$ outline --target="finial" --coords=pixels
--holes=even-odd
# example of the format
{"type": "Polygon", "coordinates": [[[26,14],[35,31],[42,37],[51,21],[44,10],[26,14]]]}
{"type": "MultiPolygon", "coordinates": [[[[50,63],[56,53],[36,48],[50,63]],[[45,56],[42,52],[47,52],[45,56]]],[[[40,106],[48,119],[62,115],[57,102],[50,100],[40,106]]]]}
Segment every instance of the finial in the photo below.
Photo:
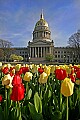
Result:
{"type": "Polygon", "coordinates": [[[44,19],[43,12],[43,8],[41,14],[41,19],[44,19]]]}

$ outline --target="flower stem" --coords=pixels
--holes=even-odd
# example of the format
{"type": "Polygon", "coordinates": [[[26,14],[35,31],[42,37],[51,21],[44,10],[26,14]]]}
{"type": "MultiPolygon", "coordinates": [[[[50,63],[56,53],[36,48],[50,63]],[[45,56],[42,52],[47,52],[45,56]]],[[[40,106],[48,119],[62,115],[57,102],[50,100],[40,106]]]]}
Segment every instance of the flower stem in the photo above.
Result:
{"type": "Polygon", "coordinates": [[[68,120],[68,96],[67,99],[67,115],[66,120],[68,120]]]}
{"type": "Polygon", "coordinates": [[[7,106],[8,108],[7,103],[7,91],[5,86],[5,117],[7,120],[7,114],[8,116],[7,111],[7,106]]]}

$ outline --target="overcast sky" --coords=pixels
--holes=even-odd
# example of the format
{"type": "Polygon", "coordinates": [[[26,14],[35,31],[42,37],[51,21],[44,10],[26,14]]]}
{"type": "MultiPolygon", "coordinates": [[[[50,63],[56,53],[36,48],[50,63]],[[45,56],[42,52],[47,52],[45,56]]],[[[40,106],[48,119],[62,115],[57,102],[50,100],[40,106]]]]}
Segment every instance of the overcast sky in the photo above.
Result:
{"type": "Polygon", "coordinates": [[[63,46],[67,46],[68,44],[67,42],[70,36],[76,32],[80,29],[80,0],[0,0],[0,39],[8,40],[9,41],[13,43],[14,47],[25,47],[28,45],[28,41],[32,41],[32,33],[34,29],[34,27],[36,23],[40,18],[40,15],[43,8],[44,16],[45,20],[48,22],[51,32],[51,37],[54,42],[54,45],[59,47],[63,46]]]}

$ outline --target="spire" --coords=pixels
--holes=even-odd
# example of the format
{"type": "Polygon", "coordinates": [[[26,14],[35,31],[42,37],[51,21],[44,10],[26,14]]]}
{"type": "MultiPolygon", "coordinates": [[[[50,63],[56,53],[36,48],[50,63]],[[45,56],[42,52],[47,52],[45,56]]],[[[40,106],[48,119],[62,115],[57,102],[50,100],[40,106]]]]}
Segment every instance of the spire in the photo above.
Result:
{"type": "Polygon", "coordinates": [[[43,8],[42,10],[40,18],[41,17],[40,19],[44,19],[43,12],[43,8]]]}

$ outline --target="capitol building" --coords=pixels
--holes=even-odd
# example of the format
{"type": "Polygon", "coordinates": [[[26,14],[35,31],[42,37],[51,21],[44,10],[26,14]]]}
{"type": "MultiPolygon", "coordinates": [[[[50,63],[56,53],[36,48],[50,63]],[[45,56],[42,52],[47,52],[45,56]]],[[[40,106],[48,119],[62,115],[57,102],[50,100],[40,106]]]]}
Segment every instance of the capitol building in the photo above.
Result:
{"type": "MultiPolygon", "coordinates": [[[[30,41],[28,42],[28,46],[24,48],[16,48],[15,51],[16,54],[22,56],[26,62],[29,59],[30,62],[41,62],[46,61],[46,55],[51,54],[54,56],[53,60],[54,62],[63,63],[73,63],[74,61],[74,57],[75,51],[72,51],[74,50],[70,47],[56,47],[54,46],[54,42],[55,41],[51,40],[51,32],[48,24],[44,18],[44,17],[43,13],[41,13],[39,21],[36,23],[34,28],[33,33],[32,41],[30,41]]],[[[78,59],[76,59],[77,61],[75,62],[78,62],[78,59]]],[[[12,54],[11,52],[10,54],[12,54]]]]}

